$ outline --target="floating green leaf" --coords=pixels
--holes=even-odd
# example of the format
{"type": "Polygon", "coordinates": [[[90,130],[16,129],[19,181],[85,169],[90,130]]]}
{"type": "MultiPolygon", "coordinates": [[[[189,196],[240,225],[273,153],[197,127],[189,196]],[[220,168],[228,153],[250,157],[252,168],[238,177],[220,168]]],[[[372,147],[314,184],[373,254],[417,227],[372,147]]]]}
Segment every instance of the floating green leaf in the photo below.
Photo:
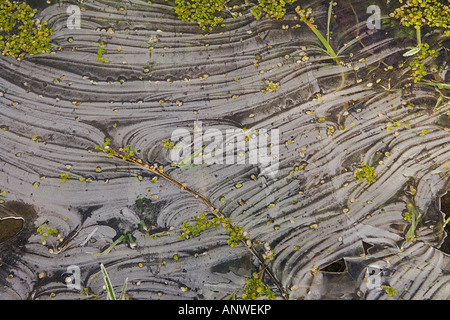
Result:
{"type": "Polygon", "coordinates": [[[415,47],[403,54],[404,57],[405,55],[405,57],[414,55],[420,51],[422,49],[419,47],[415,47]]]}

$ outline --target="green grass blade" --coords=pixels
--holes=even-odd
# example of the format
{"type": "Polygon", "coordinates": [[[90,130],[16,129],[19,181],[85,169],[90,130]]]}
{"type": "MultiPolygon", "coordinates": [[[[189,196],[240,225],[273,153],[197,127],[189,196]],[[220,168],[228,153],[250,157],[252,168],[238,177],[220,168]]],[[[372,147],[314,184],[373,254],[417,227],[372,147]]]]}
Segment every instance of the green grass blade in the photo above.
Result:
{"type": "Polygon", "coordinates": [[[107,299],[110,300],[116,300],[115,294],[108,274],[104,265],[102,264],[100,264],[100,266],[104,279],[106,287],[107,293],[107,299]]]}
{"type": "Polygon", "coordinates": [[[434,107],[434,110],[438,110],[437,109],[442,102],[443,100],[442,96],[439,96],[434,107]]]}
{"type": "Polygon", "coordinates": [[[330,38],[330,29],[331,17],[332,13],[333,1],[331,0],[330,3],[328,11],[327,28],[327,41],[329,44],[330,38]]]}
{"type": "Polygon", "coordinates": [[[444,224],[443,227],[444,229],[446,226],[450,221],[450,217],[448,218],[447,219],[444,224]]]}
{"type": "Polygon", "coordinates": [[[236,294],[240,289],[239,288],[237,289],[232,293],[231,294],[224,298],[224,300],[236,300],[235,296],[236,294]]]}
{"type": "Polygon", "coordinates": [[[410,208],[408,210],[411,215],[411,225],[405,237],[406,242],[407,241],[411,241],[414,240],[415,235],[415,231],[421,219],[419,210],[413,205],[411,204],[407,206],[410,208]]]}
{"type": "Polygon", "coordinates": [[[125,235],[123,235],[120,237],[115,241],[106,249],[102,252],[98,253],[94,252],[87,252],[90,254],[97,255],[102,256],[100,255],[105,255],[111,251],[114,247],[125,239],[125,235]]]}
{"type": "Polygon", "coordinates": [[[334,51],[330,44],[323,36],[318,29],[307,20],[303,19],[303,20],[314,33],[316,36],[324,46],[326,48],[326,52],[337,62],[337,55],[334,51]]]}
{"type": "Polygon", "coordinates": [[[328,54],[328,51],[318,45],[311,45],[311,47],[315,48],[325,53],[326,54],[328,54]]]}
{"type": "Polygon", "coordinates": [[[205,147],[200,148],[202,149],[196,151],[189,156],[182,160],[178,165],[180,167],[181,167],[185,166],[187,162],[191,162],[192,159],[202,151],[205,147]]]}
{"type": "Polygon", "coordinates": [[[438,87],[440,89],[444,88],[446,89],[450,89],[450,84],[444,83],[439,83],[423,82],[417,82],[417,84],[427,85],[434,86],[438,87]]]}
{"type": "Polygon", "coordinates": [[[404,57],[411,56],[417,53],[421,50],[421,47],[415,47],[403,54],[404,57]]]}
{"type": "Polygon", "coordinates": [[[140,226],[141,232],[147,232],[148,230],[148,229],[144,220],[140,220],[140,226]]]}
{"type": "Polygon", "coordinates": [[[126,278],[123,286],[122,289],[121,293],[119,297],[119,300],[125,300],[125,296],[127,287],[127,284],[128,278],[126,278]]]}
{"type": "Polygon", "coordinates": [[[316,28],[313,28],[312,30],[315,34],[317,37],[322,43],[326,49],[327,53],[334,59],[338,58],[336,54],[329,43],[316,28]]]}
{"type": "Polygon", "coordinates": [[[412,241],[414,239],[416,226],[416,219],[415,214],[412,214],[411,223],[411,225],[405,237],[406,241],[412,241]]]}
{"type": "Polygon", "coordinates": [[[416,30],[417,46],[420,47],[422,43],[421,40],[421,31],[420,26],[415,26],[416,30]]]}

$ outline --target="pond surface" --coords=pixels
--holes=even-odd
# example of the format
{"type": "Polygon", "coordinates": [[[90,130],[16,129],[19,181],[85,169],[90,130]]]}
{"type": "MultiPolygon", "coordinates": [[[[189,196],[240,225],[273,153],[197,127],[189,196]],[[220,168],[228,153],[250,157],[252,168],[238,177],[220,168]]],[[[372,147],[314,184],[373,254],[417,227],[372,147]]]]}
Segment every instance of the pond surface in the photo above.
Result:
{"type": "MultiPolygon", "coordinates": [[[[54,53],[27,57],[22,61],[0,56],[0,183],[2,206],[0,225],[0,299],[107,299],[99,264],[104,263],[117,293],[128,278],[127,296],[131,299],[223,299],[237,290],[236,298],[241,298],[246,279],[260,271],[264,254],[273,249],[273,258],[266,261],[261,277],[279,299],[448,299],[450,295],[450,258],[443,226],[448,215],[440,206],[440,197],[450,189],[450,109],[448,89],[413,83],[404,53],[416,44],[415,34],[388,16],[391,8],[379,0],[381,28],[368,29],[368,1],[337,1],[330,22],[330,43],[338,56],[336,60],[322,51],[320,41],[307,25],[299,21],[293,5],[282,20],[256,19],[248,12],[237,18],[226,17],[223,26],[206,33],[195,24],[178,20],[170,1],[54,1],[28,2],[39,9],[38,17],[53,28],[54,53]],[[184,224],[205,213],[206,220],[222,214],[249,234],[238,246],[229,246],[230,236],[222,226],[205,228],[198,236],[180,237],[184,224]],[[111,157],[95,148],[110,139],[110,148],[135,147],[133,162],[111,157]],[[80,8],[81,29],[68,27],[69,4],[80,8]],[[357,172],[368,172],[374,180],[358,179],[357,172]],[[396,295],[387,294],[387,287],[394,288],[396,295]]],[[[422,38],[442,53],[434,61],[437,70],[426,78],[429,82],[449,83],[447,39],[435,33],[424,33],[422,38]]],[[[328,3],[324,1],[301,1],[302,8],[312,7],[317,29],[326,35],[328,3]]]]}

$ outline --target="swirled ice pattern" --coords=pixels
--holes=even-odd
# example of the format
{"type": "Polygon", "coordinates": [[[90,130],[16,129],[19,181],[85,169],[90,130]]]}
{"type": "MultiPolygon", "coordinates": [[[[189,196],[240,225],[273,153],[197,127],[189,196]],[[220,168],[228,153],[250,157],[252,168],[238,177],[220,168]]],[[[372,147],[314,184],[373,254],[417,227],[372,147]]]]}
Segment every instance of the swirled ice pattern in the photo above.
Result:
{"type": "MultiPolygon", "coordinates": [[[[179,239],[181,224],[208,210],[199,200],[162,179],[152,184],[150,173],[94,150],[107,136],[117,146],[132,145],[142,160],[163,165],[167,173],[205,197],[248,232],[253,242],[268,243],[275,253],[268,265],[292,299],[447,299],[450,295],[450,256],[438,249],[446,236],[437,199],[448,189],[450,142],[447,103],[435,107],[438,95],[433,87],[407,86],[407,67],[399,68],[406,45],[395,40],[387,30],[368,30],[364,4],[336,6],[331,41],[344,65],[337,64],[317,48],[320,44],[306,24],[296,28],[299,21],[290,13],[282,21],[254,20],[251,15],[225,19],[226,27],[207,34],[192,23],[181,22],[166,1],[83,1],[81,13],[81,29],[67,28],[67,3],[46,5],[38,16],[54,28],[55,53],[30,57],[20,62],[8,57],[0,57],[0,188],[5,191],[2,213],[24,217],[29,225],[17,237],[0,244],[0,299],[85,299],[80,290],[105,297],[99,263],[104,263],[117,292],[128,277],[128,296],[133,299],[222,299],[244,285],[247,278],[260,267],[244,246],[228,247],[226,231],[209,228],[198,237],[179,239]],[[162,144],[178,127],[193,130],[196,121],[201,121],[204,129],[278,129],[278,174],[266,175],[259,164],[199,164],[181,168],[171,167],[170,153],[162,144]],[[403,219],[409,202],[422,214],[413,241],[405,241],[411,222],[403,219]],[[353,172],[363,161],[375,167],[376,181],[369,184],[354,177],[353,172]],[[70,238],[60,252],[56,235],[48,235],[45,246],[36,228],[43,224],[58,230],[61,239],[70,238]],[[96,256],[123,234],[132,234],[136,248],[120,243],[107,254],[96,256]],[[67,271],[70,266],[79,267],[79,288],[66,285],[67,271]],[[281,83],[276,91],[263,93],[267,80],[281,83]],[[170,231],[153,238],[140,230],[140,220],[144,220],[151,234],[170,231]],[[97,60],[99,42],[103,42],[107,63],[97,60]],[[389,298],[382,286],[390,286],[397,292],[389,298]],[[61,183],[60,175],[69,171],[71,178],[61,183]],[[397,120],[402,126],[386,129],[397,120]]],[[[315,0],[311,5],[319,28],[324,31],[327,7],[315,0]]],[[[279,294],[268,276],[265,281],[279,294]]]]}

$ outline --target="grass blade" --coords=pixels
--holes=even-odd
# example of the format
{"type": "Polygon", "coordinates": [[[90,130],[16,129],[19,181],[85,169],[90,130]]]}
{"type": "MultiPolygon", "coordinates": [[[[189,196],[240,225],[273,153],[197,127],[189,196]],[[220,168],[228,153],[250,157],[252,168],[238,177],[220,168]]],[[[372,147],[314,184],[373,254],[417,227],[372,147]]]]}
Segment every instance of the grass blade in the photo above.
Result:
{"type": "Polygon", "coordinates": [[[330,3],[328,11],[327,28],[327,41],[329,44],[330,38],[330,29],[331,17],[332,13],[333,1],[331,0],[330,3]]]}
{"type": "Polygon", "coordinates": [[[417,53],[421,50],[421,47],[415,47],[403,54],[404,57],[411,56],[417,53]]]}
{"type": "Polygon", "coordinates": [[[336,54],[329,43],[323,36],[318,29],[307,20],[305,19],[303,19],[303,20],[314,33],[316,36],[324,46],[326,48],[326,52],[337,62],[337,56],[336,54]]]}
{"type": "Polygon", "coordinates": [[[438,106],[439,107],[443,100],[442,96],[439,96],[433,109],[433,110],[437,110],[438,106]]]}
{"type": "Polygon", "coordinates": [[[98,253],[94,252],[87,252],[90,254],[102,256],[100,255],[104,255],[110,252],[114,247],[125,239],[125,235],[123,235],[120,237],[115,241],[106,249],[102,252],[98,253]]]}
{"type": "Polygon", "coordinates": [[[421,84],[426,85],[435,86],[439,88],[440,89],[444,88],[446,89],[450,89],[450,84],[443,83],[439,83],[423,82],[417,82],[417,84],[421,84]]]}
{"type": "Polygon", "coordinates": [[[115,294],[108,274],[104,265],[102,264],[100,264],[100,266],[104,279],[106,287],[107,293],[107,299],[110,300],[116,300],[115,294]]]}
{"type": "Polygon", "coordinates": [[[121,293],[119,297],[119,300],[125,300],[125,296],[127,285],[128,278],[126,278],[123,286],[122,289],[121,293]]]}
{"type": "Polygon", "coordinates": [[[199,154],[205,147],[202,147],[202,148],[196,151],[181,161],[178,165],[179,167],[183,167],[184,166],[189,162],[191,162],[193,158],[199,154]]]}
{"type": "Polygon", "coordinates": [[[237,289],[229,295],[228,296],[223,299],[225,300],[236,300],[235,296],[236,294],[240,289],[239,288],[237,289]]]}
{"type": "Polygon", "coordinates": [[[421,219],[419,210],[412,204],[408,204],[408,211],[411,215],[411,225],[405,237],[406,242],[407,241],[413,241],[415,237],[415,231],[421,219]]]}
{"type": "Polygon", "coordinates": [[[450,217],[448,218],[447,219],[444,224],[443,227],[444,229],[446,226],[450,221],[450,217]]]}

